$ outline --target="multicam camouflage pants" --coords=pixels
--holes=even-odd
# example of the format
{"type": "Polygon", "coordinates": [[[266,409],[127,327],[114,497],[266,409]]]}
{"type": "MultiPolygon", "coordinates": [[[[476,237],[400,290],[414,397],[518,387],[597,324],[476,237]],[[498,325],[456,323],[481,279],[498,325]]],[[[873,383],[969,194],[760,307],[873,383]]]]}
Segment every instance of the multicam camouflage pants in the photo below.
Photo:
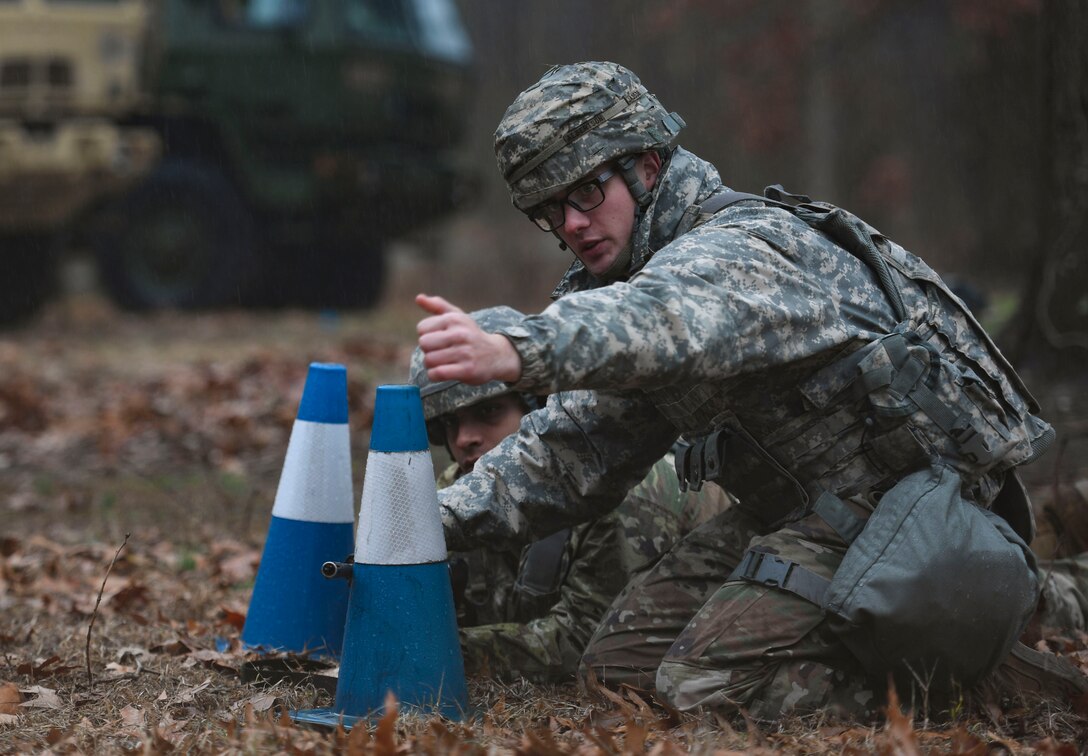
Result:
{"type": "Polygon", "coordinates": [[[819,517],[813,515],[761,537],[756,520],[736,506],[690,533],[651,570],[638,577],[617,597],[583,655],[581,673],[584,679],[592,671],[598,681],[612,688],[623,684],[657,693],[658,699],[682,711],[707,707],[722,711],[747,710],[754,718],[771,720],[790,713],[821,711],[852,716],[868,716],[879,702],[856,660],[828,629],[821,608],[791,593],[741,580],[727,580],[748,547],[775,553],[830,579],[847,547],[819,517]]]}
{"type": "Polygon", "coordinates": [[[1088,629],[1088,553],[1083,553],[1076,556],[1039,562],[1039,570],[1044,582],[1037,619],[1042,626],[1065,631],[1083,631],[1088,629]]]}

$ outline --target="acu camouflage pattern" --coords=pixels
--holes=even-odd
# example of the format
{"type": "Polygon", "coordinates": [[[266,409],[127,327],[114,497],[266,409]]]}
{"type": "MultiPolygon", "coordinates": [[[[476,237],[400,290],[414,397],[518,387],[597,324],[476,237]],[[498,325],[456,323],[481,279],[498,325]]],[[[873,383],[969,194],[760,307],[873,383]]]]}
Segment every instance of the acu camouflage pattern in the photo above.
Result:
{"type": "MultiPolygon", "coordinates": [[[[433,383],[429,380],[423,361],[424,357],[421,349],[417,347],[411,356],[409,380],[420,388],[425,420],[430,421],[440,416],[485,400],[512,393],[510,386],[501,381],[491,381],[482,385],[470,385],[457,381],[448,381],[433,383]]],[[[469,314],[483,330],[490,332],[518,323],[524,317],[523,313],[506,306],[496,306],[475,311],[469,314]]],[[[445,440],[435,440],[437,444],[445,440]]]]}
{"type": "MultiPolygon", "coordinates": [[[[652,565],[679,540],[681,518],[689,522],[718,514],[729,501],[710,492],[701,494],[681,493],[670,456],[657,462],[643,481],[628,493],[619,508],[595,520],[572,528],[563,551],[555,591],[535,596],[515,585],[529,548],[523,551],[520,564],[511,570],[511,553],[484,549],[451,554],[451,560],[464,559],[469,565],[468,585],[459,619],[466,671],[472,674],[490,674],[504,680],[528,679],[537,682],[559,682],[573,679],[584,648],[611,602],[632,577],[652,565]]],[[[455,464],[438,479],[441,488],[457,479],[455,464]]]]}
{"type": "Polygon", "coordinates": [[[901,324],[869,266],[790,212],[750,201],[731,206],[700,225],[698,205],[723,188],[714,167],[678,148],[665,166],[636,230],[630,278],[604,287],[575,264],[557,290],[558,300],[543,312],[502,330],[520,354],[523,370],[518,389],[551,394],[548,405],[477,464],[475,470],[440,496],[447,536],[454,548],[535,537],[562,524],[578,523],[608,511],[681,434],[690,440],[727,426],[751,441],[802,484],[802,492],[786,500],[757,495],[768,479],[750,487],[733,514],[749,516],[753,538],[745,542],[727,519],[713,521],[688,538],[644,582],[662,584],[657,591],[635,584],[617,603],[586,651],[587,663],[609,682],[621,682],[616,669],[633,668],[644,685],[655,668],[657,693],[675,707],[753,708],[766,718],[830,707],[865,711],[873,699],[854,662],[813,605],[789,593],[726,580],[743,549],[723,550],[734,541],[784,554],[810,571],[831,576],[846,546],[796,506],[821,487],[862,508],[902,474],[904,467],[940,454],[962,473],[966,499],[987,507],[1000,489],[1004,470],[1031,457],[1047,426],[1031,416],[1036,405],[981,330],[923,261],[881,237],[880,248],[903,292],[909,318],[901,324]],[[934,376],[938,391],[972,400],[971,423],[994,442],[995,459],[982,465],[960,457],[958,446],[923,417],[910,416],[910,444],[886,418],[873,419],[868,400],[838,383],[841,361],[898,329],[943,357],[934,376]],[[775,527],[777,517],[793,514],[793,523],[775,527]]]}
{"type": "Polygon", "coordinates": [[[677,114],[666,111],[656,97],[648,92],[634,73],[618,64],[603,62],[587,62],[553,67],[534,85],[519,95],[507,110],[495,133],[495,149],[498,165],[510,188],[513,205],[524,211],[547,199],[559,189],[587,176],[593,170],[615,158],[665,147],[672,143],[684,124],[677,114]],[[562,147],[542,163],[522,176],[517,174],[549,146],[562,147]],[[598,122],[594,118],[608,112],[614,105],[616,110],[611,118],[598,122]]]}

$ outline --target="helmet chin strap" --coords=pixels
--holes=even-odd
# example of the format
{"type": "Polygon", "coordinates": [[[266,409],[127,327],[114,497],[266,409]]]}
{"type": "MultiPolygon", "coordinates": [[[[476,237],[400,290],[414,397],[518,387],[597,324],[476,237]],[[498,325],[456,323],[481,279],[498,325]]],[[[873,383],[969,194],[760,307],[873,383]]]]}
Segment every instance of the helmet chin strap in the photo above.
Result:
{"type": "Polygon", "coordinates": [[[602,280],[611,282],[624,276],[628,271],[632,257],[632,244],[630,240],[618,254],[610,266],[597,277],[602,280]]]}
{"type": "Polygon", "coordinates": [[[652,194],[639,176],[635,167],[641,154],[637,155],[629,155],[617,161],[621,170],[621,174],[628,189],[636,203],[636,221],[643,210],[652,202],[652,194]]]}

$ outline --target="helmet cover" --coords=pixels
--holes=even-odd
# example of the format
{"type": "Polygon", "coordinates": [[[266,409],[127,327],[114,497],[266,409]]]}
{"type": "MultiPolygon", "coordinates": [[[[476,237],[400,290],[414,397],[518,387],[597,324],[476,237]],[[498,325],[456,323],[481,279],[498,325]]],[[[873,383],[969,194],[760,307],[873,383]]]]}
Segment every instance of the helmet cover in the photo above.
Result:
{"type": "MultiPolygon", "coordinates": [[[[431,382],[423,363],[423,351],[417,346],[412,355],[410,367],[410,381],[420,388],[425,420],[430,421],[443,415],[472,405],[484,400],[516,392],[505,382],[496,380],[480,385],[471,385],[458,381],[431,382]]],[[[468,313],[484,331],[491,332],[520,323],[524,315],[511,307],[497,306],[468,313]]]]}
{"type": "Polygon", "coordinates": [[[589,175],[601,165],[622,156],[668,147],[685,124],[677,114],[668,112],[653,94],[649,93],[634,73],[620,65],[608,62],[585,62],[553,67],[535,84],[520,94],[508,108],[495,132],[495,149],[498,166],[509,187],[513,204],[523,212],[547,199],[557,191],[589,175]]]}

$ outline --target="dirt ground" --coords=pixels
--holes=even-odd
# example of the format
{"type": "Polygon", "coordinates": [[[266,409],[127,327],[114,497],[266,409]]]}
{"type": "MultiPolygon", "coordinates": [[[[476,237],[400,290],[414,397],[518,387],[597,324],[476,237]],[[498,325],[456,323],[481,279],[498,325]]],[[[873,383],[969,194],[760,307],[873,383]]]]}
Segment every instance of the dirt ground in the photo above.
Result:
{"type": "MultiPolygon", "coordinates": [[[[420,282],[441,286],[443,273],[416,256],[396,266],[386,304],[371,313],[235,312],[138,316],[119,312],[90,289],[71,291],[32,323],[0,334],[0,752],[403,752],[636,753],[709,752],[868,753],[1077,753],[1088,747],[1087,700],[1045,707],[994,703],[942,719],[913,702],[913,719],[892,707],[883,722],[861,724],[809,718],[767,728],[750,722],[676,716],[634,696],[589,695],[574,688],[469,681],[474,716],[464,723],[393,717],[350,733],[301,730],[284,717],[286,710],[330,705],[329,690],[311,683],[242,681],[242,667],[253,658],[238,642],[305,373],[311,360],[347,365],[355,489],[360,494],[375,385],[405,380],[416,316],[408,298],[420,282]]],[[[1037,502],[1040,535],[1036,545],[1045,557],[1088,550],[1088,475],[1083,460],[1088,441],[1083,380],[1028,376],[1065,440],[1027,479],[1037,502]]],[[[1088,635],[1040,639],[1043,644],[1088,666],[1088,635]]],[[[538,286],[511,303],[538,307],[543,297],[538,286]]]]}

